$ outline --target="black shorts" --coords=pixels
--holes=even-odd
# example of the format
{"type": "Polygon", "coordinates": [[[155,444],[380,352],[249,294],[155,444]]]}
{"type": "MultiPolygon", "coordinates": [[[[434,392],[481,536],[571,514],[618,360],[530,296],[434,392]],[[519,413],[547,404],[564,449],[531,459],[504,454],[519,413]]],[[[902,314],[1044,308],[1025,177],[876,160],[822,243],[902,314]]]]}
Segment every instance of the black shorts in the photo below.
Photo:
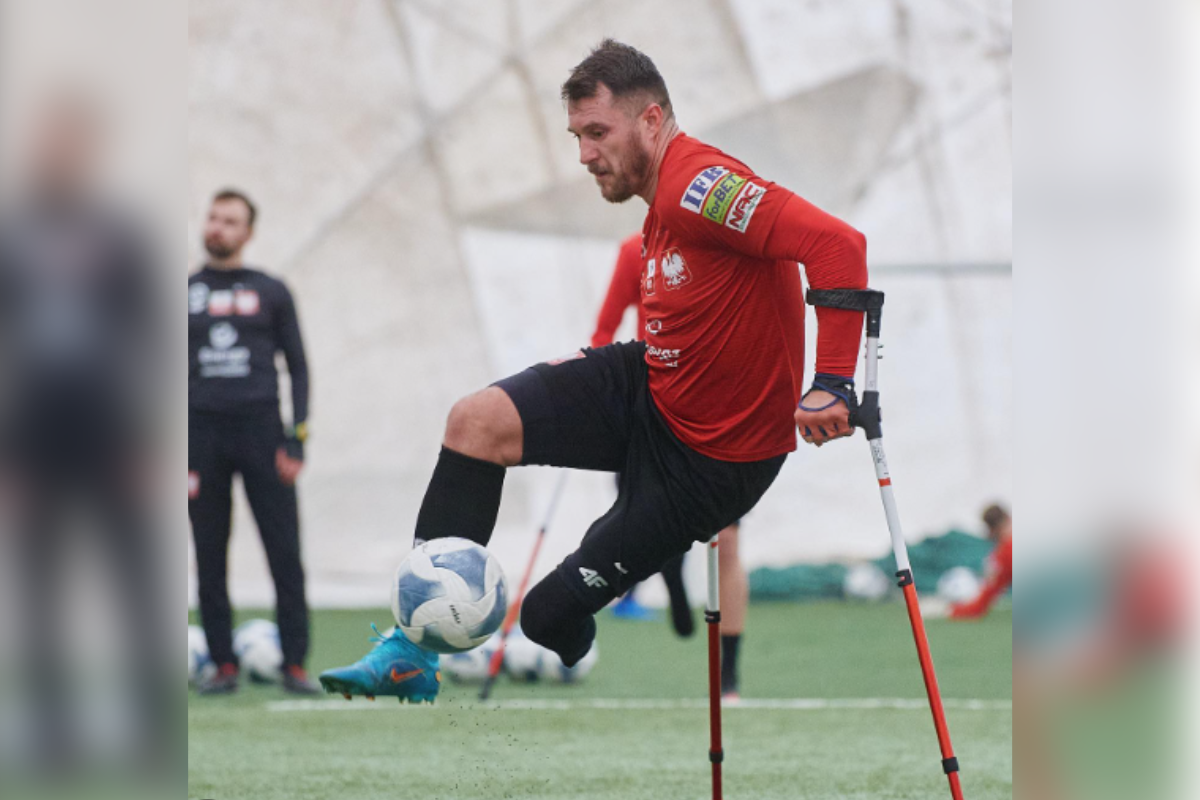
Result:
{"type": "Polygon", "coordinates": [[[523,465],[542,465],[619,473],[618,497],[610,510],[592,524],[578,549],[557,566],[559,574],[590,610],[596,612],[631,586],[659,571],[667,559],[687,551],[695,541],[705,541],[749,512],[777,477],[786,456],[744,463],[722,461],[699,454],[677,438],[664,421],[650,393],[644,343],[630,342],[583,350],[575,357],[535,366],[495,384],[514,401],[524,428],[523,465]]]}

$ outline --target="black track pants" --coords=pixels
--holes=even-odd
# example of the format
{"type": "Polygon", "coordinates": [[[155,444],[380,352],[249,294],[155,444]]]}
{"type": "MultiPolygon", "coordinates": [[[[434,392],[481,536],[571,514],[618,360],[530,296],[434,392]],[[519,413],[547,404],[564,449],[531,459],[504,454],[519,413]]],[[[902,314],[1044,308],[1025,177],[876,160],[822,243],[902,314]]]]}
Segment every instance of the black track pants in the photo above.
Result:
{"type": "Polygon", "coordinates": [[[302,666],[308,651],[309,625],[300,548],[296,488],[282,484],[276,471],[276,452],[283,442],[283,431],[279,416],[275,413],[246,416],[209,415],[194,412],[189,415],[189,511],[197,556],[200,610],[212,657],[215,663],[232,663],[232,614],[227,589],[227,560],[231,523],[231,492],[234,473],[240,474],[264,547],[276,589],[276,609],[285,666],[302,666]]]}

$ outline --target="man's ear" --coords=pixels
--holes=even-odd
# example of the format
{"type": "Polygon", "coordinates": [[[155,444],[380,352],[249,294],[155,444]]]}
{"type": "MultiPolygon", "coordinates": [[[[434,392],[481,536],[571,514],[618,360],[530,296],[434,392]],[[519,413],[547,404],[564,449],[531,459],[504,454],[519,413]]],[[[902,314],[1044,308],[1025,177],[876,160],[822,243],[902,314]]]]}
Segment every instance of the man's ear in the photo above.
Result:
{"type": "Polygon", "coordinates": [[[640,119],[648,136],[652,139],[657,136],[663,126],[665,115],[661,106],[656,103],[650,103],[642,112],[640,119]]]}

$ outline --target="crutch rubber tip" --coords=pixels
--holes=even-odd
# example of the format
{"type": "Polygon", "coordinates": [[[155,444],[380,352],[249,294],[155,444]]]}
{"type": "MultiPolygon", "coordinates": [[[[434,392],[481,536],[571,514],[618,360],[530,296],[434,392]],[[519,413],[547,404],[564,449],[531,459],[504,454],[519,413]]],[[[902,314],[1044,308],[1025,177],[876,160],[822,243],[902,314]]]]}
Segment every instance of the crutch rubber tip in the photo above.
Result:
{"type": "Polygon", "coordinates": [[[723,762],[724,758],[724,754],[723,750],[719,751],[709,751],[709,759],[711,763],[718,764],[723,762]]]}
{"type": "Polygon", "coordinates": [[[942,763],[945,774],[948,775],[959,771],[959,765],[958,760],[955,756],[950,758],[944,759],[942,763]]]}

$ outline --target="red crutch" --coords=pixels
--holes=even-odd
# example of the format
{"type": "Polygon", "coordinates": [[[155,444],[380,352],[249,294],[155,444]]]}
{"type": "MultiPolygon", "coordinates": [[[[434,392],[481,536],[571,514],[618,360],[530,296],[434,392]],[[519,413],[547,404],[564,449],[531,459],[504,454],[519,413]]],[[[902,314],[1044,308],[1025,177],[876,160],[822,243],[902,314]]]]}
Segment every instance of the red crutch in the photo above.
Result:
{"type": "Polygon", "coordinates": [[[864,430],[870,446],[896,562],[898,583],[903,592],[942,756],[942,768],[947,776],[953,800],[962,800],[958,761],[953,752],[945,714],[919,604],[883,447],[878,385],[879,341],[884,292],[867,290],[809,290],[807,297],[808,303],[815,306],[865,312],[867,333],[866,380],[861,402],[852,403],[850,423],[864,430]]]}

